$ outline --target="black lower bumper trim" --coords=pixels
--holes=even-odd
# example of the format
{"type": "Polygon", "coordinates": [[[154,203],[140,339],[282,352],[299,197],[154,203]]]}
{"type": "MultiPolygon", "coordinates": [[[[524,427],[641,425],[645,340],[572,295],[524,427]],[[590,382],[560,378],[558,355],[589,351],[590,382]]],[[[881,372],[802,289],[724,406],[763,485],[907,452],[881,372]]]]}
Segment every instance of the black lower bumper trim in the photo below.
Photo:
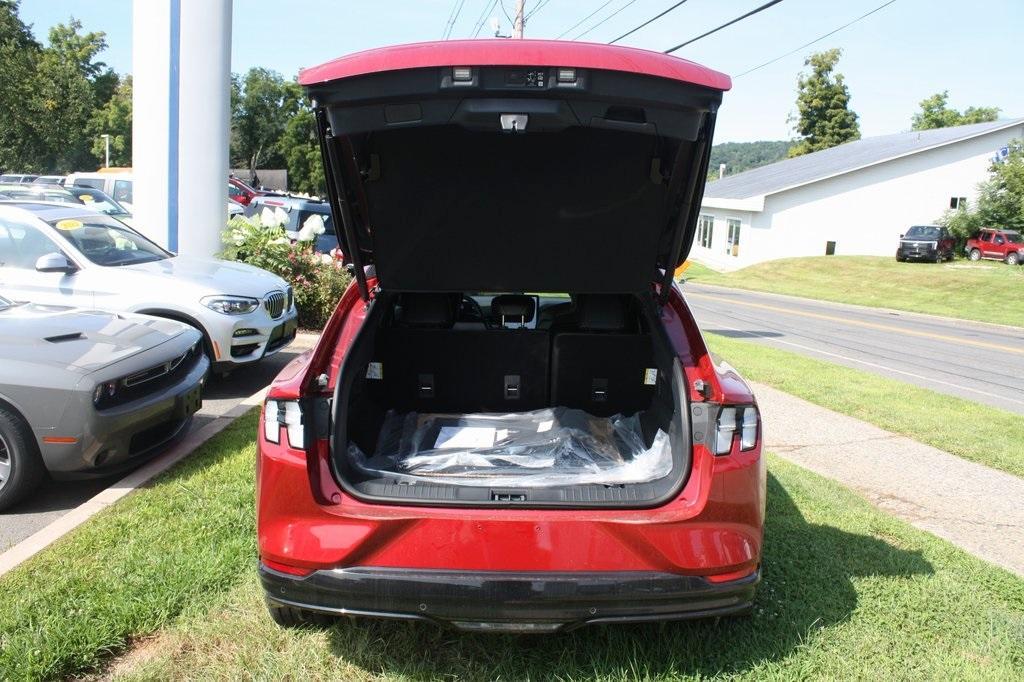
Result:
{"type": "Polygon", "coordinates": [[[587,624],[639,622],[701,618],[740,613],[750,609],[761,572],[728,583],[713,583],[701,577],[655,572],[478,572],[385,568],[352,568],[318,571],[306,577],[286,575],[260,565],[259,574],[269,602],[327,614],[431,621],[465,630],[482,631],[543,632],[573,629],[587,624]]]}

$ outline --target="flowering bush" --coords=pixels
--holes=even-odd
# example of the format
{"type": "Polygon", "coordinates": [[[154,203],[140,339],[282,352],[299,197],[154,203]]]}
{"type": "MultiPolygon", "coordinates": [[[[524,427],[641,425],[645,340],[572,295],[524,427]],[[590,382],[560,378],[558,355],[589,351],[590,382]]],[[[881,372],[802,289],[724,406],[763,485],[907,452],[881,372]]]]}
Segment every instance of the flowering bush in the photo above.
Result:
{"type": "Polygon", "coordinates": [[[232,218],[222,236],[224,249],[220,255],[223,259],[243,262],[270,271],[282,277],[293,286],[300,328],[321,329],[332,313],[351,278],[343,266],[340,253],[336,250],[330,255],[314,253],[315,238],[324,231],[323,220],[306,223],[299,232],[299,240],[292,243],[281,226],[280,217],[266,210],[261,216],[232,218]]]}

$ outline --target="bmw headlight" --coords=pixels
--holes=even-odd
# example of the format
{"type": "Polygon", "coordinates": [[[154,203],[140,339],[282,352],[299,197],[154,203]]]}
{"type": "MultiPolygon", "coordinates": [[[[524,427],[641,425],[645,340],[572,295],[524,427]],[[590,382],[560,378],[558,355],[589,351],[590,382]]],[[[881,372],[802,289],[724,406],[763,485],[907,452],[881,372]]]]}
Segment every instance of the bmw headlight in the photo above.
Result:
{"type": "Polygon", "coordinates": [[[215,295],[202,298],[201,303],[212,310],[229,315],[240,315],[253,312],[259,305],[258,299],[243,296],[223,295],[215,295]]]}

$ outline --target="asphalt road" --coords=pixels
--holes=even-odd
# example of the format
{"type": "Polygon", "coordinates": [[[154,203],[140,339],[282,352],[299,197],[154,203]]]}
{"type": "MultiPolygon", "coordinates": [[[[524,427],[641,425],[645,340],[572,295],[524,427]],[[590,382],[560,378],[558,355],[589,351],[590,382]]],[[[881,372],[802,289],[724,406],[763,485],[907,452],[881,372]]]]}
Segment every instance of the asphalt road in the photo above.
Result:
{"type": "Polygon", "coordinates": [[[702,330],[707,331],[813,357],[906,382],[939,392],[1024,414],[1024,329],[774,295],[686,283],[682,290],[702,330]]]}
{"type": "MultiPolygon", "coordinates": [[[[81,481],[45,482],[36,493],[24,503],[0,514],[0,553],[18,543],[122,478],[123,474],[109,478],[81,481]]],[[[313,337],[301,334],[289,347],[255,365],[234,371],[228,378],[211,376],[205,390],[202,409],[195,415],[189,428],[194,431],[227,412],[241,401],[265,387],[290,360],[308,348],[313,337]]]]}

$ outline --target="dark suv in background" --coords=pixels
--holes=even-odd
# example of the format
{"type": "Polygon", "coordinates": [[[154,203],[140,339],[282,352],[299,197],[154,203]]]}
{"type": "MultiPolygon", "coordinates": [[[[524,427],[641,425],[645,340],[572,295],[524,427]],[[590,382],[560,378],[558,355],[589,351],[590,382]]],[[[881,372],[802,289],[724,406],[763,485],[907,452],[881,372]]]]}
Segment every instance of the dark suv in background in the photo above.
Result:
{"type": "Polygon", "coordinates": [[[932,225],[918,225],[910,228],[900,239],[900,243],[896,253],[896,261],[903,262],[910,260],[925,260],[936,263],[943,259],[951,261],[954,257],[955,245],[955,239],[946,227],[932,225]]]}

